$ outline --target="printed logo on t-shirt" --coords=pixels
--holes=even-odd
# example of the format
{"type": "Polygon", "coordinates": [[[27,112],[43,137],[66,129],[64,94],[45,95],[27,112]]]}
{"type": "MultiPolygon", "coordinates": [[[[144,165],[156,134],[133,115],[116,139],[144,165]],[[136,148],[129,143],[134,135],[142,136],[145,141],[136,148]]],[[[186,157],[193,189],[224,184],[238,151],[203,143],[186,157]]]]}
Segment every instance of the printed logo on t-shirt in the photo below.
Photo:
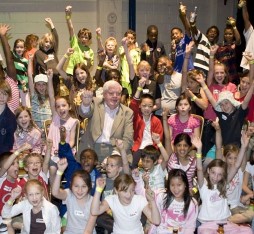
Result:
{"type": "Polygon", "coordinates": [[[85,216],[83,212],[79,210],[75,210],[74,213],[75,216],[84,217],[85,216]]]}
{"type": "Polygon", "coordinates": [[[216,192],[211,196],[210,201],[213,202],[213,203],[221,200],[221,198],[216,192]]]}
{"type": "Polygon", "coordinates": [[[227,120],[227,116],[223,115],[222,114],[222,119],[225,120],[227,120]]]}
{"type": "Polygon", "coordinates": [[[1,130],[1,135],[5,135],[6,134],[6,130],[7,129],[3,128],[1,130]]]}
{"type": "Polygon", "coordinates": [[[130,213],[131,218],[133,216],[135,216],[137,215],[137,211],[136,211],[132,213],[130,213]]]}

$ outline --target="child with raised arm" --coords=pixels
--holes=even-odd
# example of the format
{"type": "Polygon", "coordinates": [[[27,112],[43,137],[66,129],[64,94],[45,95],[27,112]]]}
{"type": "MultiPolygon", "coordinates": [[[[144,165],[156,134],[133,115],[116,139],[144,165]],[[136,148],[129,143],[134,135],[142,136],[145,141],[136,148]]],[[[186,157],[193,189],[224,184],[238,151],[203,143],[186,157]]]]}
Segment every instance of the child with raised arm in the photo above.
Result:
{"type": "Polygon", "coordinates": [[[57,93],[57,87],[59,83],[59,77],[58,72],[56,69],[56,67],[58,63],[58,59],[57,55],[58,51],[58,47],[59,41],[57,32],[53,22],[50,18],[45,18],[45,20],[50,27],[51,31],[51,33],[47,33],[42,36],[39,42],[39,48],[40,49],[35,52],[33,60],[34,64],[34,70],[33,68],[34,75],[37,75],[41,73],[45,75],[48,69],[52,69],[53,71],[53,82],[55,93],[57,93]]]}
{"type": "Polygon", "coordinates": [[[238,167],[234,167],[228,170],[226,162],[225,162],[220,159],[215,159],[208,164],[205,174],[204,173],[202,163],[202,144],[200,138],[192,137],[192,143],[196,145],[197,151],[196,155],[197,161],[197,174],[199,190],[202,203],[198,217],[198,221],[202,224],[198,229],[199,234],[207,233],[211,233],[217,230],[218,226],[218,223],[227,224],[224,227],[225,233],[252,233],[251,229],[247,227],[241,226],[236,225],[227,221],[231,214],[229,209],[227,197],[227,185],[234,177],[240,165],[238,161],[238,167]]]}
{"type": "Polygon", "coordinates": [[[25,186],[25,194],[27,199],[22,201],[17,204],[13,205],[16,199],[21,195],[22,189],[19,187],[17,187],[11,191],[11,195],[9,199],[3,208],[2,214],[3,218],[11,218],[19,214],[23,214],[23,217],[25,217],[21,233],[26,233],[49,234],[60,234],[60,220],[59,213],[57,207],[48,201],[44,197],[44,189],[41,183],[37,179],[32,179],[27,182],[25,186]]]}
{"type": "Polygon", "coordinates": [[[102,80],[106,81],[106,74],[109,70],[113,69],[117,69],[119,65],[120,59],[119,61],[119,56],[115,53],[117,53],[117,42],[115,38],[113,37],[111,37],[107,38],[105,42],[105,46],[102,45],[102,41],[101,37],[102,33],[101,32],[101,28],[97,28],[96,30],[97,38],[97,42],[98,52],[104,51],[106,56],[102,67],[97,67],[97,69],[101,69],[102,70],[101,77],[102,75],[102,80]]]}
{"type": "Polygon", "coordinates": [[[66,73],[71,74],[72,76],[74,66],[79,63],[85,63],[88,68],[90,68],[93,64],[94,58],[94,54],[93,50],[89,47],[92,37],[92,33],[89,29],[85,28],[80,29],[76,37],[73,25],[71,18],[72,14],[72,6],[66,6],[65,10],[66,16],[66,20],[69,32],[70,40],[70,44],[73,49],[74,49],[74,53],[69,57],[68,67],[67,65],[66,73]]]}
{"type": "Polygon", "coordinates": [[[6,77],[5,75],[2,66],[1,67],[1,79],[6,81],[9,85],[11,89],[11,95],[8,95],[12,98],[9,98],[8,102],[8,106],[13,113],[19,106],[20,104],[20,97],[17,82],[17,73],[14,64],[14,60],[11,51],[10,51],[7,37],[7,33],[10,29],[10,26],[5,24],[0,24],[0,37],[6,61],[7,68],[6,71],[6,77]]]}
{"type": "Polygon", "coordinates": [[[153,107],[153,111],[161,108],[161,93],[159,85],[154,80],[152,77],[150,80],[151,71],[151,67],[147,61],[142,61],[138,63],[136,71],[132,60],[133,59],[131,59],[127,44],[128,44],[127,38],[123,38],[122,41],[122,45],[123,45],[127,60],[129,68],[129,77],[132,90],[132,95],[134,96],[137,90],[142,91],[141,95],[144,93],[148,93],[152,95],[155,101],[155,103],[153,107]],[[140,85],[138,84],[142,84],[142,87],[138,86],[140,85]],[[142,82],[140,83],[139,80],[141,80],[142,78],[142,82]]]}
{"type": "MultiPolygon", "coordinates": [[[[140,61],[140,50],[137,45],[136,38],[136,33],[132,30],[130,29],[125,32],[124,37],[126,37],[128,42],[128,49],[135,68],[136,70],[137,65],[140,61]]],[[[129,69],[128,64],[124,50],[123,46],[120,46],[119,48],[120,62],[121,82],[123,87],[127,89],[130,96],[132,93],[129,77],[129,69]]]]}
{"type": "MultiPolygon", "coordinates": [[[[174,70],[181,73],[184,60],[185,49],[186,45],[190,43],[191,40],[190,25],[186,15],[187,8],[180,1],[179,10],[179,16],[184,26],[185,30],[185,34],[183,34],[182,29],[175,27],[171,29],[171,41],[172,39],[171,46],[171,58],[174,62],[174,70]]],[[[193,63],[191,59],[191,57],[188,64],[188,70],[193,69],[193,63]]]]}
{"type": "Polygon", "coordinates": [[[96,234],[95,227],[94,229],[96,218],[95,216],[90,214],[90,208],[92,201],[92,196],[90,195],[90,191],[92,187],[90,175],[86,171],[80,170],[75,172],[72,177],[70,189],[61,189],[60,186],[61,181],[61,177],[64,171],[68,165],[66,158],[62,158],[58,163],[58,168],[55,179],[52,186],[52,194],[57,198],[61,200],[66,204],[67,208],[67,225],[64,234],[69,234],[73,233],[78,234],[86,234],[91,233],[96,234]]]}
{"type": "Polygon", "coordinates": [[[105,179],[101,178],[97,178],[97,185],[96,192],[93,199],[91,207],[91,215],[99,215],[105,212],[110,208],[112,210],[114,221],[113,233],[118,234],[125,234],[129,233],[136,234],[144,233],[140,220],[142,212],[144,213],[151,222],[156,225],[159,225],[160,221],[160,215],[158,209],[154,200],[154,193],[149,189],[147,189],[146,194],[147,200],[142,196],[134,194],[135,182],[131,176],[126,174],[124,174],[117,177],[114,182],[114,186],[116,193],[115,195],[111,195],[107,197],[101,203],[100,200],[101,193],[104,188],[106,184],[105,179]]]}
{"type": "Polygon", "coordinates": [[[168,174],[168,178],[166,184],[166,190],[156,196],[156,201],[161,217],[161,221],[160,226],[152,225],[148,233],[151,234],[161,233],[165,234],[174,233],[175,230],[178,230],[178,233],[189,234],[193,234],[195,230],[196,226],[196,221],[198,213],[198,205],[196,200],[190,195],[188,180],[185,172],[181,169],[172,169],[168,174]]]}
{"type": "Polygon", "coordinates": [[[247,112],[248,105],[253,93],[254,87],[254,82],[252,82],[251,86],[244,100],[241,104],[233,98],[233,93],[229,91],[224,91],[219,93],[217,101],[211,92],[208,88],[206,84],[202,75],[200,75],[196,78],[201,85],[207,96],[207,97],[211,104],[216,114],[219,119],[219,122],[222,134],[223,146],[232,143],[237,144],[235,145],[240,146],[241,131],[247,112]]]}

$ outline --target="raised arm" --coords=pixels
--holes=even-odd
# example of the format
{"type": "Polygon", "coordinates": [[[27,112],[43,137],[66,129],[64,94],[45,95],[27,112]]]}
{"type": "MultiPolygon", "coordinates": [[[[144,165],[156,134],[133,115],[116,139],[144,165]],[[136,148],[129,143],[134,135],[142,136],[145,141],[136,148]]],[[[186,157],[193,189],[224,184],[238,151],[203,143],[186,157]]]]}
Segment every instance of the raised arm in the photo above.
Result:
{"type": "Polygon", "coordinates": [[[55,99],[54,95],[53,82],[53,71],[52,69],[48,69],[47,71],[48,81],[48,90],[50,105],[52,113],[53,116],[55,113],[55,99]]]}
{"type": "Polygon", "coordinates": [[[47,139],[46,142],[46,152],[43,160],[42,171],[43,171],[45,175],[47,175],[49,170],[49,165],[51,154],[52,149],[53,145],[53,141],[51,139],[47,139]]]}
{"type": "Polygon", "coordinates": [[[191,54],[194,44],[194,41],[192,41],[187,45],[186,46],[184,60],[182,68],[182,91],[183,93],[186,89],[188,85],[187,84],[187,78],[188,68],[188,64],[191,54]]]}
{"type": "Polygon", "coordinates": [[[228,24],[232,26],[234,34],[235,39],[235,43],[236,45],[240,45],[241,43],[241,37],[239,32],[236,26],[236,20],[232,17],[228,17],[228,21],[227,19],[228,24]]]}
{"type": "Polygon", "coordinates": [[[101,29],[100,27],[96,29],[96,35],[97,43],[97,47],[98,51],[100,51],[104,50],[104,48],[102,43],[101,34],[102,36],[101,29]]]}
{"type": "Polygon", "coordinates": [[[66,200],[67,196],[67,192],[64,190],[60,188],[61,184],[61,179],[64,172],[68,165],[67,160],[66,158],[63,158],[59,160],[57,164],[58,167],[55,178],[52,185],[52,195],[57,198],[61,200],[66,200]]]}
{"type": "Polygon", "coordinates": [[[213,107],[215,108],[216,104],[216,100],[214,98],[212,94],[208,88],[206,84],[202,74],[200,74],[196,76],[196,79],[200,84],[202,88],[205,93],[206,96],[213,107]]]}
{"type": "Polygon", "coordinates": [[[246,1],[240,0],[240,2],[243,2],[242,10],[242,14],[244,22],[244,27],[246,32],[247,31],[251,25],[251,23],[249,19],[249,15],[248,10],[246,3],[246,1]]]}
{"type": "Polygon", "coordinates": [[[98,59],[99,59],[97,68],[96,69],[95,76],[96,84],[100,87],[102,87],[104,85],[104,81],[102,80],[101,75],[103,67],[104,62],[106,57],[106,55],[103,49],[102,51],[98,51],[98,59]]]}
{"type": "Polygon", "coordinates": [[[197,166],[197,174],[198,184],[200,188],[203,186],[204,182],[204,176],[202,162],[202,143],[199,137],[196,137],[194,135],[191,139],[191,143],[192,141],[193,146],[195,146],[197,150],[196,154],[197,166]]]}
{"type": "Polygon", "coordinates": [[[146,188],[146,197],[148,202],[149,202],[143,210],[143,212],[151,223],[155,225],[159,225],[161,220],[160,215],[160,213],[157,206],[155,201],[155,197],[154,192],[150,189],[152,188],[148,188],[147,190],[146,188]]]}
{"type": "Polygon", "coordinates": [[[156,144],[160,151],[162,157],[161,166],[163,170],[166,169],[167,163],[169,159],[169,155],[161,142],[160,135],[156,133],[152,133],[152,138],[153,140],[156,144]]]}
{"type": "Polygon", "coordinates": [[[128,41],[126,37],[122,39],[122,46],[123,46],[127,61],[129,68],[129,79],[132,80],[133,80],[133,79],[135,76],[135,70],[134,65],[131,58],[128,48],[128,41]]]}
{"type": "Polygon", "coordinates": [[[8,45],[7,33],[11,28],[10,26],[5,24],[1,24],[0,27],[0,34],[1,42],[2,44],[5,57],[7,66],[7,75],[15,81],[17,81],[16,74],[16,69],[14,63],[13,57],[9,44],[8,45]]]}
{"type": "Polygon", "coordinates": [[[212,125],[214,128],[216,132],[215,133],[215,137],[216,153],[216,159],[220,159],[223,160],[222,143],[222,139],[221,130],[218,119],[217,117],[216,121],[213,122],[212,125]]]}
{"type": "Polygon", "coordinates": [[[59,43],[59,39],[58,34],[56,30],[53,22],[51,18],[45,18],[45,20],[49,26],[50,27],[54,42],[54,50],[57,55],[59,43]]]}
{"type": "Polygon", "coordinates": [[[116,139],[116,145],[120,152],[122,158],[123,168],[123,172],[126,174],[131,175],[131,171],[129,166],[129,162],[128,162],[126,150],[124,149],[124,145],[122,140],[120,139],[116,139]]]}
{"type": "Polygon", "coordinates": [[[179,8],[179,15],[181,22],[182,22],[185,29],[185,33],[189,36],[187,37],[191,37],[190,26],[189,20],[188,20],[186,15],[187,9],[185,5],[184,7],[184,5],[180,3],[179,8]]]}
{"type": "Polygon", "coordinates": [[[168,122],[168,117],[169,109],[165,108],[163,108],[162,116],[163,122],[163,129],[165,140],[165,148],[169,156],[170,155],[174,152],[173,151],[171,143],[172,138],[172,134],[169,129],[169,126],[167,120],[168,122]]]}
{"type": "Polygon", "coordinates": [[[107,202],[104,199],[101,203],[100,200],[101,194],[105,187],[106,183],[106,179],[101,177],[96,180],[96,189],[92,202],[91,206],[91,210],[90,211],[92,215],[99,215],[105,212],[110,208],[107,202]]]}
{"type": "Polygon", "coordinates": [[[59,72],[60,76],[64,78],[65,79],[69,79],[69,77],[65,71],[64,69],[64,65],[65,63],[71,55],[72,54],[74,53],[74,49],[70,48],[68,48],[64,56],[61,58],[56,67],[56,70],[59,72]]]}
{"type": "Polygon", "coordinates": [[[28,84],[31,97],[32,96],[33,96],[35,92],[33,78],[33,57],[31,56],[29,56],[28,63],[28,84]]]}
{"type": "Polygon", "coordinates": [[[242,132],[241,141],[241,147],[237,157],[237,160],[234,167],[232,167],[228,168],[228,173],[227,180],[228,184],[234,177],[241,165],[243,161],[243,159],[245,155],[246,150],[248,146],[250,137],[247,133],[248,132],[244,131],[242,132]]]}
{"type": "Polygon", "coordinates": [[[71,18],[72,14],[72,6],[66,6],[65,10],[66,18],[67,26],[69,31],[69,35],[71,39],[74,35],[74,29],[71,18]]]}
{"type": "Polygon", "coordinates": [[[207,85],[209,86],[213,83],[214,69],[214,58],[216,53],[219,46],[218,45],[214,45],[210,47],[210,51],[209,64],[209,69],[207,79],[207,85]]]}
{"type": "Polygon", "coordinates": [[[0,177],[2,177],[7,171],[10,167],[14,161],[19,155],[21,152],[31,149],[31,145],[27,143],[24,144],[20,146],[22,147],[20,147],[8,157],[4,164],[1,166],[0,171],[0,177]]]}

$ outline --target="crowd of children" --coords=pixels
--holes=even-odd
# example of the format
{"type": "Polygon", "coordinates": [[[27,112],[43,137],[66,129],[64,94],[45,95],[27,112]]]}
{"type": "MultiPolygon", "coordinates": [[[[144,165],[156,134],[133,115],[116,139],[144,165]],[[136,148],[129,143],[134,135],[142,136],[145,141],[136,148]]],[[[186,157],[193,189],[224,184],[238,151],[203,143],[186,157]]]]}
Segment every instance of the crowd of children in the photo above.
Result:
{"type": "MultiPolygon", "coordinates": [[[[56,27],[50,18],[45,19],[51,30],[40,39],[34,34],[28,35],[26,39],[17,39],[11,52],[7,37],[10,25],[0,24],[0,37],[6,61],[6,68],[0,67],[0,233],[97,234],[111,233],[118,234],[166,234],[253,233],[254,229],[254,92],[254,31],[249,19],[246,0],[239,0],[239,6],[245,25],[246,50],[243,54],[243,71],[241,75],[236,60],[236,48],[241,42],[235,19],[229,16],[224,31],[223,43],[218,45],[219,31],[216,26],[210,27],[205,35],[197,29],[197,14],[192,11],[189,19],[186,6],[180,3],[179,15],[185,31],[175,27],[171,29],[171,51],[168,57],[162,42],[158,40],[158,28],[154,24],[147,27],[147,40],[138,47],[135,32],[129,29],[125,33],[118,50],[115,37],[108,37],[103,45],[101,28],[95,29],[98,49],[98,64],[94,77],[90,74],[94,59],[94,52],[89,46],[93,35],[89,29],[83,28],[75,34],[72,18],[72,6],[67,6],[65,10],[66,21],[70,36],[70,43],[64,55],[59,61],[57,55],[59,43],[56,27]],[[86,127],[99,100],[106,100],[110,102],[102,102],[105,110],[95,114],[103,115],[104,122],[96,142],[100,147],[100,155],[97,147],[83,148],[79,140],[88,131],[93,131],[94,126],[86,127]],[[113,122],[123,105],[132,117],[130,137],[134,143],[127,149],[124,139],[110,138],[116,127],[113,122]],[[121,85],[122,92],[111,91],[110,85],[121,85]],[[115,149],[104,159],[103,149],[115,149]],[[84,112],[87,118],[82,118],[84,112]]],[[[123,121],[128,117],[122,116],[123,121]]]]}

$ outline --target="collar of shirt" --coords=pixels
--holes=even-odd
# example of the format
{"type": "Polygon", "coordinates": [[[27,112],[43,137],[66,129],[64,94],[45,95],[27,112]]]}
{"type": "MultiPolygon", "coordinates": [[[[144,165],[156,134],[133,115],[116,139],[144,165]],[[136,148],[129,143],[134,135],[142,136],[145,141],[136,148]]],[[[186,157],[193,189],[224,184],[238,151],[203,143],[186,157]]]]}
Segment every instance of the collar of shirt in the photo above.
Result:
{"type": "Polygon", "coordinates": [[[119,105],[114,109],[110,109],[106,103],[104,103],[105,111],[105,112],[111,116],[115,116],[117,112],[119,109],[119,105]]]}

